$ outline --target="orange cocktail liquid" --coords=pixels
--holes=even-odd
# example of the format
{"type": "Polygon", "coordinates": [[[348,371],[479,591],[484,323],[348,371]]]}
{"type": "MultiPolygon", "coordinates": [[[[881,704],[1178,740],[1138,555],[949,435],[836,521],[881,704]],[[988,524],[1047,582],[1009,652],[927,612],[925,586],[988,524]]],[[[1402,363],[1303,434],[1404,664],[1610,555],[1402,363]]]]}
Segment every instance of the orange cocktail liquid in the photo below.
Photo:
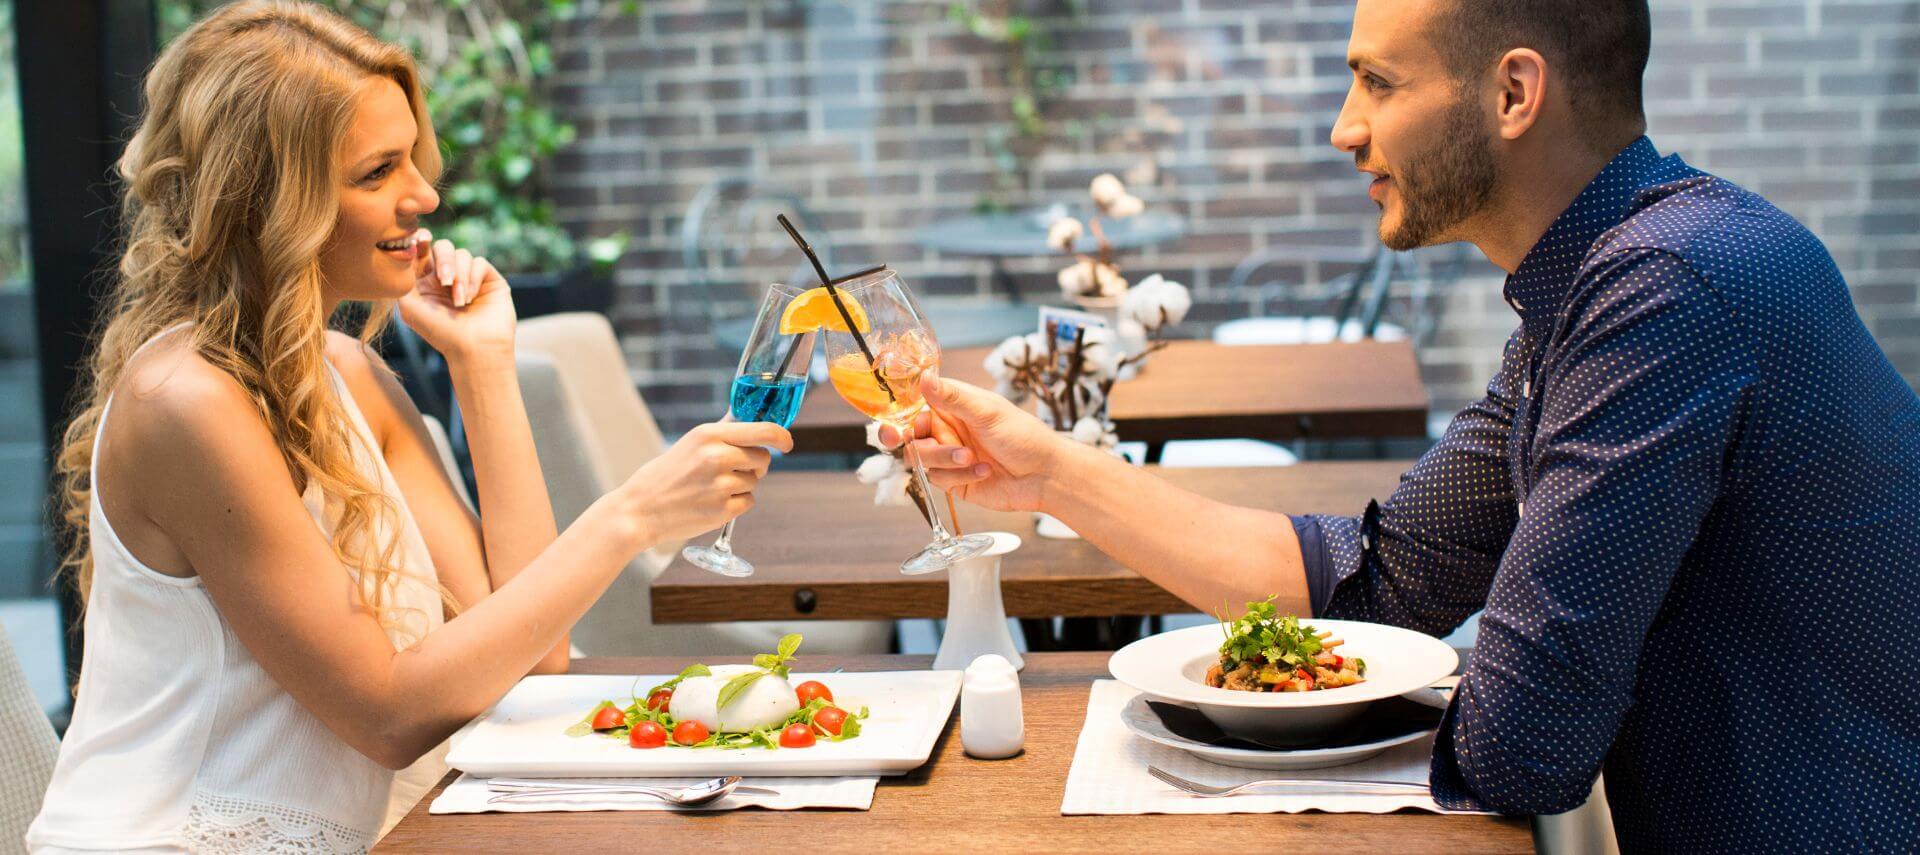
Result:
{"type": "Polygon", "coordinates": [[[900,424],[913,417],[924,406],[919,384],[920,376],[930,365],[882,359],[893,370],[883,373],[888,389],[882,388],[866,358],[861,353],[845,353],[829,361],[829,379],[839,394],[856,409],[877,420],[900,424]]]}

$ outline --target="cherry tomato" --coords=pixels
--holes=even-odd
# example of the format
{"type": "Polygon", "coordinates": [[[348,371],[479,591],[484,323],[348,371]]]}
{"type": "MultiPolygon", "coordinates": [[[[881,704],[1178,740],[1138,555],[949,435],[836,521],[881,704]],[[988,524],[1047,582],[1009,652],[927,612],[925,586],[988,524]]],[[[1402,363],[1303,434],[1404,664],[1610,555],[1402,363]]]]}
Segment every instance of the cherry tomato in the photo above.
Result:
{"type": "Polygon", "coordinates": [[[815,698],[822,698],[830,702],[834,699],[830,690],[823,684],[817,681],[808,681],[796,687],[796,694],[800,703],[803,707],[815,698]]]}
{"type": "Polygon", "coordinates": [[[705,725],[695,720],[686,720],[678,723],[673,730],[673,738],[675,742],[684,745],[693,745],[703,741],[709,737],[710,733],[705,725]]]}
{"type": "Polygon", "coordinates": [[[837,707],[826,707],[816,713],[813,720],[815,724],[828,733],[834,735],[840,735],[848,716],[845,711],[837,707]]]}
{"type": "Polygon", "coordinates": [[[659,724],[652,721],[641,721],[633,726],[629,734],[629,743],[631,747],[641,749],[656,748],[663,747],[667,740],[667,731],[659,724]]]}
{"type": "Polygon", "coordinates": [[[591,728],[597,731],[614,729],[625,725],[625,718],[623,712],[615,706],[607,705],[599,708],[595,713],[591,721],[591,728]]]}
{"type": "Polygon", "coordinates": [[[817,740],[810,726],[804,723],[796,723],[783,730],[780,737],[780,745],[784,748],[804,748],[813,746],[817,740]]]}
{"type": "Polygon", "coordinates": [[[661,689],[653,692],[647,699],[646,706],[649,710],[660,710],[668,707],[673,693],[672,689],[661,689]]]}

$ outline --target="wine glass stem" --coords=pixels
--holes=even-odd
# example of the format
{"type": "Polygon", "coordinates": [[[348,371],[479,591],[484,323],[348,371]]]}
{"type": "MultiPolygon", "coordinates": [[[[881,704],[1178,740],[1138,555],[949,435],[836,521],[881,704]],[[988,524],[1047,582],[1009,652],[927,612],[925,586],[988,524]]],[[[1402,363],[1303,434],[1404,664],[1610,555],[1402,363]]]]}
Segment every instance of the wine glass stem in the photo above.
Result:
{"type": "Polygon", "coordinates": [[[731,553],[730,540],[737,518],[727,522],[723,527],[719,536],[711,548],[720,553],[731,553]]]}
{"type": "Polygon", "coordinates": [[[928,515],[937,544],[945,544],[953,539],[943,525],[940,512],[935,503],[934,496],[920,458],[919,453],[913,442],[908,442],[906,452],[917,484],[927,504],[928,515]]]}

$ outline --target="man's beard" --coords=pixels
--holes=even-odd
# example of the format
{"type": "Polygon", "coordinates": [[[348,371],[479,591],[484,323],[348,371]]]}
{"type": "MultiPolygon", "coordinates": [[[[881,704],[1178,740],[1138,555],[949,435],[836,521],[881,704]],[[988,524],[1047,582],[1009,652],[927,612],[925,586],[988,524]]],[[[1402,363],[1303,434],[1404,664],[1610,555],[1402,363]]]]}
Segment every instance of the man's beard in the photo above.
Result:
{"type": "MultiPolygon", "coordinates": [[[[1397,225],[1390,232],[1384,218],[1380,226],[1380,240],[1391,250],[1403,251],[1434,244],[1444,233],[1481,211],[1492,197],[1497,171],[1489,135],[1474,103],[1463,97],[1446,110],[1436,147],[1406,161],[1392,171],[1392,191],[1399,195],[1401,216],[1397,225]]],[[[1365,167],[1366,150],[1360,150],[1356,159],[1365,167]]]]}

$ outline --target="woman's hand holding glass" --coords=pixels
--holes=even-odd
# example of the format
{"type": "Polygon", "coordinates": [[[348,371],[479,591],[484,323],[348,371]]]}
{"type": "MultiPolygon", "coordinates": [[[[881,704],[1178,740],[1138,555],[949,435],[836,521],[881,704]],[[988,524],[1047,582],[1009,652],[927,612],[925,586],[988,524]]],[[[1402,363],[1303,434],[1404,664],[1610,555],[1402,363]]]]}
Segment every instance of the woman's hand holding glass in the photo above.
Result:
{"type": "Polygon", "coordinates": [[[665,452],[638,469],[627,481],[600,501],[610,503],[617,516],[631,523],[640,549],[666,541],[681,540],[722,526],[754,507],[753,492],[771,464],[770,448],[785,452],[792,450],[792,437],[783,427],[765,422],[739,423],[727,422],[701,425],[691,430],[665,452]]]}

